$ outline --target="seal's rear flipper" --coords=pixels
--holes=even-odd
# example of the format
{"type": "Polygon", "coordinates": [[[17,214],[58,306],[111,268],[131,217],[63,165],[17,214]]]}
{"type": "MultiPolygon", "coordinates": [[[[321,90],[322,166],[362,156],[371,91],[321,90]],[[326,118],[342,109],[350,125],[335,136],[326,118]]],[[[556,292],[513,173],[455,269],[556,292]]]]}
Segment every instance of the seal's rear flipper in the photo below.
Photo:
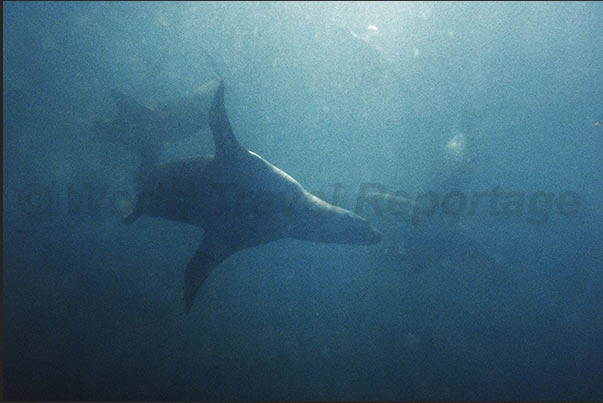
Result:
{"type": "Polygon", "coordinates": [[[212,269],[219,264],[238,249],[224,242],[213,234],[206,232],[205,237],[201,244],[187,265],[184,276],[184,289],[185,311],[188,315],[190,311],[195,297],[201,285],[209,275],[212,269]]]}

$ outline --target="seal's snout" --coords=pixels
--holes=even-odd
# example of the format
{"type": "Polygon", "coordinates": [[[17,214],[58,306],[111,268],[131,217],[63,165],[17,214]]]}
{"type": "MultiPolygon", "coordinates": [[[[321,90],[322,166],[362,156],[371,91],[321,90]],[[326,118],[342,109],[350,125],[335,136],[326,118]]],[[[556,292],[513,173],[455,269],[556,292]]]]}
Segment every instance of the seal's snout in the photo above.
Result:
{"type": "Polygon", "coordinates": [[[370,245],[378,243],[382,240],[383,234],[369,223],[367,220],[361,217],[357,217],[357,222],[360,226],[356,228],[352,241],[348,243],[351,243],[363,245],[370,245]]]}
{"type": "Polygon", "coordinates": [[[383,235],[380,231],[375,228],[371,226],[370,228],[371,232],[370,236],[369,237],[369,244],[374,244],[378,243],[382,240],[383,236],[383,235]]]}

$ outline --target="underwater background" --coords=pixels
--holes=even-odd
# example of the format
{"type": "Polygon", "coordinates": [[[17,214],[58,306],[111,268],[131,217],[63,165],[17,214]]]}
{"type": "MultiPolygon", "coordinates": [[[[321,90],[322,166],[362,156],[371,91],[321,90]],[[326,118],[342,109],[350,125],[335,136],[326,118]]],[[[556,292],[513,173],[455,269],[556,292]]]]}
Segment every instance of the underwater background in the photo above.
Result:
{"type": "MultiPolygon", "coordinates": [[[[603,4],[599,3],[253,3],[3,2],[3,383],[5,399],[603,399],[603,4]],[[297,179],[305,188],[348,209],[356,209],[385,235],[379,244],[368,246],[321,244],[286,239],[236,253],[215,269],[200,290],[190,315],[183,314],[183,271],[203,236],[204,230],[159,218],[143,217],[129,226],[121,222],[124,200],[133,193],[138,157],[118,144],[100,141],[92,135],[93,122],[118,114],[110,92],[115,88],[149,107],[186,95],[218,76],[226,82],[226,108],[239,141],[297,179]],[[403,214],[384,203],[400,195],[427,200],[428,190],[443,202],[403,214]],[[363,200],[362,186],[378,191],[380,199],[363,200]],[[474,209],[468,205],[478,193],[486,194],[474,209]]],[[[208,129],[162,143],[162,161],[214,152],[211,134],[208,129]]]]}

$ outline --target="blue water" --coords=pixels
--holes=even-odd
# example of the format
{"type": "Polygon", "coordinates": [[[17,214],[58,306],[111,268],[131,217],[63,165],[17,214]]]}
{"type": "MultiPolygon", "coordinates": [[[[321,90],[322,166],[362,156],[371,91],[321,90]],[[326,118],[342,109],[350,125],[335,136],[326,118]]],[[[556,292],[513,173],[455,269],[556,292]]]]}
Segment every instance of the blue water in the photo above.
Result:
{"type": "MultiPolygon", "coordinates": [[[[603,399],[603,163],[603,6],[599,3],[353,3],[35,3],[3,2],[3,306],[4,398],[13,399],[603,399]],[[117,144],[99,142],[91,134],[92,122],[117,115],[110,91],[116,88],[149,107],[186,95],[218,74],[226,83],[226,108],[239,141],[297,179],[309,190],[348,209],[356,209],[363,185],[428,203],[406,215],[366,202],[360,212],[385,234],[382,241],[372,246],[320,244],[286,239],[236,253],[214,270],[201,288],[190,315],[183,314],[183,271],[203,236],[203,229],[147,216],[127,227],[115,208],[121,196],[133,194],[138,157],[117,144]],[[470,211],[471,198],[482,191],[483,199],[470,211]]],[[[214,152],[210,131],[162,144],[163,161],[214,152]]]]}

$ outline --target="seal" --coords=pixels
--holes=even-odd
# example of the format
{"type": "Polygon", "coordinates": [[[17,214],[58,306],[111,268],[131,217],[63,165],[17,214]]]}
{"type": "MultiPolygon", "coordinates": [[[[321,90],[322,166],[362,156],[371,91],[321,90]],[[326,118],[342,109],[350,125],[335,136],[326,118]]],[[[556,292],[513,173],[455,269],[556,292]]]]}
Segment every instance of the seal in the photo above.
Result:
{"type": "Polygon", "coordinates": [[[140,170],[148,170],[159,162],[159,153],[164,142],[172,142],[181,140],[189,137],[195,133],[208,128],[208,113],[219,82],[214,79],[206,82],[197,88],[188,95],[159,104],[154,108],[150,108],[140,103],[133,98],[116,89],[111,90],[111,96],[118,109],[118,115],[111,119],[98,119],[92,123],[92,137],[97,141],[116,144],[122,146],[138,155],[140,159],[140,170]]]}
{"type": "Polygon", "coordinates": [[[307,191],[293,178],[255,153],[246,149],[237,141],[228,118],[224,103],[224,85],[221,81],[215,93],[209,113],[209,122],[215,145],[215,155],[211,157],[197,157],[174,161],[156,166],[143,175],[138,191],[138,196],[134,211],[123,220],[130,224],[143,214],[154,217],[160,217],[202,227],[205,231],[203,240],[186,267],[184,278],[185,313],[189,313],[200,286],[214,268],[235,252],[283,238],[292,238],[316,242],[367,245],[379,242],[382,236],[367,220],[350,211],[330,204],[307,191]]]}

